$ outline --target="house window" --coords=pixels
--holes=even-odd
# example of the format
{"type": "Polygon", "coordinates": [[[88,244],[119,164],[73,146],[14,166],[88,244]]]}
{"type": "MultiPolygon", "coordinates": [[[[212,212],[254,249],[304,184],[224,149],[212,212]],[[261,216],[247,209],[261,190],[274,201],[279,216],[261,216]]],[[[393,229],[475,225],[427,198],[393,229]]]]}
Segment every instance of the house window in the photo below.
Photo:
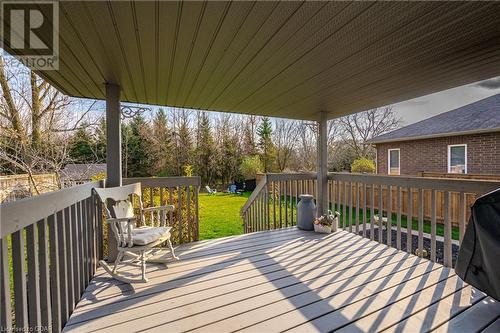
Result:
{"type": "Polygon", "coordinates": [[[467,144],[461,144],[459,145],[448,145],[448,173],[454,173],[467,174],[467,144]]]}
{"type": "Polygon", "coordinates": [[[399,175],[400,173],[400,149],[389,149],[388,152],[388,174],[391,175],[399,175]]]}

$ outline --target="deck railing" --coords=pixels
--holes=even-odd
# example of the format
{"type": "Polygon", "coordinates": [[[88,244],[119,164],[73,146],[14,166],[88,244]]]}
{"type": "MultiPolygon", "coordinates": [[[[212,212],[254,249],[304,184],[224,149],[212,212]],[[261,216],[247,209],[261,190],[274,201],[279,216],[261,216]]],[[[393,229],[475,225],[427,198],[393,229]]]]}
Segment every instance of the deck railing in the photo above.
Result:
{"type": "MultiPolygon", "coordinates": [[[[0,205],[0,326],[3,331],[47,331],[58,332],[62,330],[97,268],[99,260],[103,258],[106,246],[103,224],[102,204],[91,189],[103,186],[103,182],[93,182],[0,205]]],[[[145,207],[163,204],[172,204],[177,208],[167,215],[167,224],[173,227],[173,240],[177,243],[193,241],[198,239],[198,196],[200,184],[199,177],[124,178],[123,184],[141,182],[143,191],[143,200],[145,207]]]]}
{"type": "Polygon", "coordinates": [[[59,332],[64,326],[80,297],[94,274],[102,254],[102,239],[101,234],[102,216],[99,202],[93,192],[93,188],[102,186],[102,182],[94,182],[1,205],[0,212],[0,327],[6,331],[46,331],[59,332]]]}
{"type": "Polygon", "coordinates": [[[264,175],[241,210],[240,214],[244,222],[244,229],[246,233],[251,232],[275,229],[294,226],[297,220],[296,211],[296,206],[299,201],[299,195],[307,193],[316,196],[316,173],[269,173],[264,175]]]}
{"type": "MultiPolygon", "coordinates": [[[[500,187],[500,182],[496,181],[390,176],[344,173],[329,173],[328,192],[330,209],[340,212],[340,228],[397,248],[444,264],[449,267],[454,265],[456,254],[464,233],[471,206],[476,197],[500,187]]],[[[246,203],[241,212],[245,227],[245,232],[250,232],[287,227],[296,224],[296,206],[299,194],[306,193],[316,196],[316,174],[267,174],[261,181],[246,203]],[[304,181],[309,187],[303,186],[304,181]]]]}
{"type": "Polygon", "coordinates": [[[122,180],[124,185],[141,182],[143,206],[148,207],[171,204],[175,206],[175,211],[170,211],[167,215],[167,225],[173,227],[172,238],[173,243],[177,244],[195,241],[199,240],[199,193],[201,182],[200,177],[158,177],[154,178],[126,178],[122,180]]]}

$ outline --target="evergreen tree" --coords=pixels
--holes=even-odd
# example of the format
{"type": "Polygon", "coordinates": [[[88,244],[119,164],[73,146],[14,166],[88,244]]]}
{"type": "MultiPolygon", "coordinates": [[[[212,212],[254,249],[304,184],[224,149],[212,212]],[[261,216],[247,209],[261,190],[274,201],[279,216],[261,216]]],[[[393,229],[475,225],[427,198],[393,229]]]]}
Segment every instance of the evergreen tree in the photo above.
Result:
{"type": "Polygon", "coordinates": [[[130,143],[132,137],[131,126],[127,123],[122,123],[121,129],[122,141],[121,146],[122,144],[122,169],[123,177],[129,177],[129,161],[130,161],[129,157],[131,154],[131,152],[129,148],[129,141],[130,143]]]}
{"type": "Polygon", "coordinates": [[[275,150],[274,145],[272,141],[272,127],[271,122],[268,117],[263,117],[262,122],[258,128],[257,133],[259,137],[259,141],[260,155],[264,171],[265,172],[271,172],[273,169],[274,160],[275,156],[275,150]]]}
{"type": "Polygon", "coordinates": [[[98,124],[95,130],[95,135],[96,139],[95,146],[95,152],[97,157],[97,161],[100,162],[105,162],[106,160],[106,147],[107,143],[106,132],[106,121],[105,117],[101,117],[98,122],[98,124]]]}
{"type": "Polygon", "coordinates": [[[172,164],[172,136],[168,126],[168,121],[166,111],[160,108],[156,113],[152,123],[152,130],[153,136],[152,140],[153,148],[152,155],[153,153],[153,173],[156,175],[166,176],[175,174],[172,164]]]}
{"type": "Polygon", "coordinates": [[[95,162],[96,158],[96,155],[94,151],[94,141],[92,137],[91,133],[89,133],[86,127],[82,127],[77,130],[73,136],[70,141],[70,145],[69,152],[71,159],[75,160],[79,162],[86,162],[88,163],[95,162]]]}
{"type": "Polygon", "coordinates": [[[129,125],[129,128],[125,130],[125,135],[127,138],[126,145],[127,153],[126,160],[127,164],[126,168],[127,172],[127,177],[142,177],[151,176],[152,154],[152,146],[151,139],[149,135],[150,129],[144,118],[139,114],[134,117],[129,125]]]}
{"type": "Polygon", "coordinates": [[[218,156],[215,167],[218,180],[221,180],[224,184],[228,184],[240,179],[239,174],[239,166],[241,163],[242,155],[240,141],[237,128],[234,122],[235,115],[227,116],[229,115],[224,115],[219,118],[219,122],[216,130],[217,140],[216,140],[218,156]]]}
{"type": "Polygon", "coordinates": [[[243,128],[243,133],[242,144],[243,154],[249,156],[253,156],[258,154],[257,147],[255,140],[256,125],[258,120],[256,116],[250,114],[245,120],[243,128]]]}
{"type": "Polygon", "coordinates": [[[184,168],[189,165],[193,165],[193,142],[190,129],[189,124],[188,114],[186,110],[181,110],[180,118],[177,122],[177,128],[174,153],[173,155],[175,159],[174,164],[175,176],[182,176],[184,173],[184,168]]]}
{"type": "Polygon", "coordinates": [[[196,169],[203,182],[212,183],[214,176],[215,167],[216,159],[216,151],[212,134],[211,130],[210,121],[208,116],[204,111],[199,118],[198,128],[199,138],[197,144],[196,157],[197,155],[196,165],[196,169]]]}

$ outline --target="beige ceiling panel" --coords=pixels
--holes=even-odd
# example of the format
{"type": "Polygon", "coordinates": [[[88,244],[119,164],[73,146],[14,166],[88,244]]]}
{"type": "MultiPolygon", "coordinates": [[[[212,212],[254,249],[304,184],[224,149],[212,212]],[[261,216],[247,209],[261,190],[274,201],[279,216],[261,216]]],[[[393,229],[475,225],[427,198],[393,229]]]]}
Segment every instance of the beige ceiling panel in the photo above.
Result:
{"type": "MultiPolygon", "coordinates": [[[[69,27],[60,32],[60,45],[64,47],[63,53],[70,53],[72,57],[67,57],[75,62],[74,68],[78,70],[76,74],[85,80],[85,85],[91,90],[93,95],[100,96],[98,95],[104,96],[105,92],[102,84],[105,80],[104,76],[94,60],[88,53],[88,48],[84,41],[81,33],[72,28],[74,23],[68,21],[69,17],[62,10],[59,19],[62,26],[69,27]]],[[[65,57],[65,62],[68,62],[65,57]]]]}
{"type": "Polygon", "coordinates": [[[221,27],[227,16],[228,11],[230,7],[230,3],[220,2],[207,2],[202,15],[197,23],[197,33],[192,42],[192,47],[188,56],[186,64],[184,68],[180,83],[177,88],[177,92],[172,102],[178,106],[183,106],[193,81],[197,79],[202,66],[204,65],[207,57],[220,31],[221,27]]]}
{"type": "MultiPolygon", "coordinates": [[[[128,81],[127,85],[132,87],[133,95],[136,100],[142,100],[147,101],[146,96],[145,77],[142,53],[139,48],[142,47],[149,50],[149,45],[141,45],[138,34],[136,34],[137,24],[137,17],[135,14],[135,6],[133,2],[111,1],[108,7],[109,13],[114,24],[110,30],[114,31],[115,37],[117,44],[118,50],[123,58],[125,67],[127,74],[125,77],[128,81]]],[[[146,3],[145,7],[149,7],[152,3],[146,3]]]]}
{"type": "MultiPolygon", "coordinates": [[[[300,8],[301,3],[297,2],[282,2],[278,3],[270,3],[273,5],[272,10],[263,15],[257,12],[252,15],[250,22],[252,23],[245,32],[244,36],[240,45],[243,46],[235,57],[228,62],[228,66],[222,68],[223,75],[220,79],[212,81],[213,86],[210,93],[206,95],[202,104],[204,108],[213,109],[217,109],[217,105],[212,105],[214,100],[226,89],[248,64],[249,62],[262,55],[261,51],[269,40],[280,30],[285,22],[294,12],[300,8]]],[[[263,8],[270,8],[266,6],[263,8]]]]}
{"type": "Polygon", "coordinates": [[[219,100],[224,100],[224,103],[230,103],[235,99],[241,99],[241,95],[249,92],[252,88],[252,84],[256,81],[263,80],[262,75],[255,76],[256,72],[268,74],[263,65],[266,61],[274,57],[279,51],[284,43],[293,38],[297,31],[317,13],[327,5],[327,2],[315,2],[314,5],[302,5],[295,8],[289,17],[281,25],[265,42],[258,50],[256,54],[245,60],[246,61],[231,81],[228,86],[226,85],[216,98],[209,103],[208,108],[215,106],[219,100]]]}
{"type": "Polygon", "coordinates": [[[182,7],[178,37],[176,39],[175,56],[172,71],[169,79],[167,82],[167,99],[171,105],[175,105],[174,101],[178,93],[183,76],[188,67],[189,62],[196,38],[199,32],[199,23],[202,19],[208,2],[201,3],[197,2],[184,2],[182,7]]]}
{"type": "Polygon", "coordinates": [[[151,2],[141,6],[137,6],[133,4],[132,9],[134,20],[134,24],[136,43],[138,46],[138,50],[141,61],[141,75],[144,87],[144,98],[147,104],[151,104],[154,101],[158,101],[158,96],[156,87],[158,83],[159,63],[159,36],[158,32],[160,19],[157,14],[159,11],[159,2],[151,2]],[[151,33],[152,30],[156,33],[151,33]]]}
{"type": "MultiPolygon", "coordinates": [[[[291,63],[288,59],[298,58],[309,43],[318,43],[317,39],[318,31],[325,29],[330,21],[335,20],[339,12],[345,13],[344,8],[349,6],[350,4],[346,2],[323,2],[319,8],[314,7],[314,12],[309,12],[310,16],[303,25],[297,25],[297,29],[285,40],[280,44],[276,45],[272,51],[268,52],[269,56],[256,59],[248,66],[248,74],[240,76],[238,81],[234,84],[239,86],[233,90],[246,89],[246,96],[236,102],[241,104],[254,95],[257,89],[265,87],[266,83],[279,73],[285,70],[291,63]]],[[[257,104],[262,105],[262,97],[258,97],[257,104]]],[[[231,102],[235,103],[234,98],[234,94],[231,102]]]]}
{"type": "Polygon", "coordinates": [[[200,2],[138,1],[134,2],[100,1],[60,2],[60,70],[40,73],[65,93],[74,96],[103,99],[105,82],[120,84],[124,101],[306,119],[315,119],[319,111],[328,111],[330,118],[364,109],[388,104],[483,79],[500,75],[500,3],[492,2],[240,2],[200,2]]]}
{"type": "MultiPolygon", "coordinates": [[[[86,23],[76,26],[76,30],[85,31],[88,37],[95,41],[88,53],[93,57],[93,53],[98,53],[98,57],[101,61],[106,59],[106,62],[102,64],[107,82],[121,85],[123,99],[132,101],[137,100],[137,93],[134,84],[130,84],[133,80],[137,85],[137,79],[134,79],[130,70],[130,61],[136,61],[139,59],[128,58],[122,47],[120,37],[123,32],[117,31],[118,27],[111,3],[115,1],[107,2],[108,1],[99,2],[88,1],[83,3],[87,17],[86,23]]],[[[81,14],[72,12],[72,17],[81,14]]],[[[65,27],[60,28],[65,30],[65,27]]]]}
{"type": "MultiPolygon", "coordinates": [[[[180,15],[182,8],[182,4],[180,3],[168,1],[160,1],[158,4],[158,30],[158,36],[154,36],[159,44],[158,49],[158,70],[153,73],[148,73],[156,86],[156,93],[158,97],[156,104],[164,105],[168,105],[167,93],[168,89],[168,83],[171,78],[171,73],[173,69],[178,31],[180,27],[180,15]]],[[[150,32],[152,31],[141,31],[141,34],[157,35],[150,32]]]]}
{"type": "Polygon", "coordinates": [[[188,101],[195,101],[199,99],[200,93],[206,90],[208,83],[216,74],[220,72],[219,68],[220,64],[224,57],[229,51],[243,26],[245,24],[245,20],[253,9],[256,3],[248,2],[231,2],[226,14],[221,22],[220,26],[217,26],[214,34],[215,38],[206,52],[200,66],[196,70],[192,71],[195,74],[191,80],[188,88],[183,95],[183,98],[179,100],[179,105],[188,105],[188,101]]]}

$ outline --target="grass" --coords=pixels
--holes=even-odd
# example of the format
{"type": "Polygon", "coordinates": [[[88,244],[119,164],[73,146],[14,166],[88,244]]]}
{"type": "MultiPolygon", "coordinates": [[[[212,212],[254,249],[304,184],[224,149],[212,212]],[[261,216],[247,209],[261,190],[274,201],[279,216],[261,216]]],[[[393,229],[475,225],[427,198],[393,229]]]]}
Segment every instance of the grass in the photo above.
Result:
{"type": "MultiPolygon", "coordinates": [[[[444,236],[444,225],[436,222],[436,234],[439,236],[444,236]]],[[[459,240],[459,227],[452,227],[452,240],[459,240]]],[[[429,220],[424,220],[424,233],[431,234],[431,224],[429,220]]],[[[406,231],[408,221],[406,216],[402,215],[401,218],[401,227],[406,231]]],[[[412,218],[412,230],[418,230],[418,220],[412,218]]],[[[341,206],[335,209],[341,213],[341,226],[345,218],[342,216],[343,212],[343,207],[341,206]]],[[[396,214],[392,214],[392,225],[397,227],[397,218],[396,214]]],[[[354,207],[351,213],[352,213],[352,220],[353,226],[355,223],[355,218],[356,210],[354,207]]],[[[346,210],[346,224],[348,224],[349,214],[349,207],[346,210]]],[[[370,216],[371,216],[369,207],[367,209],[367,222],[369,223],[370,216]]],[[[363,211],[361,210],[359,211],[360,219],[360,225],[363,217],[363,211]]],[[[375,210],[375,214],[379,214],[377,210],[375,210]]]]}
{"type": "Polygon", "coordinates": [[[243,222],[240,216],[240,210],[252,192],[245,192],[241,195],[225,193],[216,193],[214,196],[207,193],[200,193],[199,197],[200,211],[200,217],[199,234],[201,240],[242,234],[244,230],[243,227],[243,222]]]}

